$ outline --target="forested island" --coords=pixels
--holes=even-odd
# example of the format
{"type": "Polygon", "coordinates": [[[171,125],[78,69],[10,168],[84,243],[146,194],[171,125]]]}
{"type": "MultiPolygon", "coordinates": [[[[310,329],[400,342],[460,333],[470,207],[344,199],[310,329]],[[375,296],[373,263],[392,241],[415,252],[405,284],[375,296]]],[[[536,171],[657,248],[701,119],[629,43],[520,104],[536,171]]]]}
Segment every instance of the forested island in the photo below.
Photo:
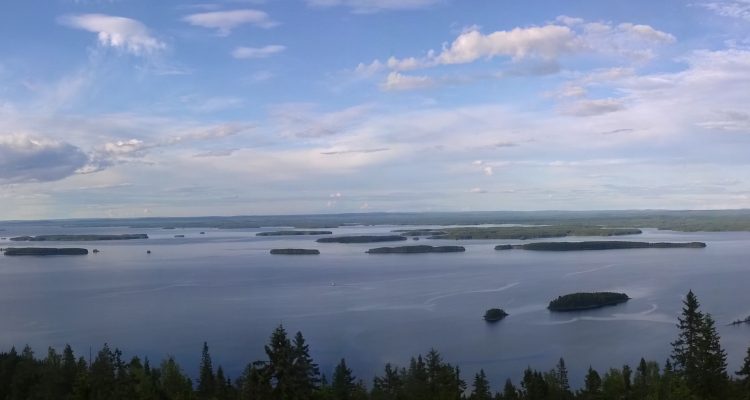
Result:
{"type": "Polygon", "coordinates": [[[508,313],[503,310],[504,309],[495,308],[491,308],[486,311],[484,316],[483,319],[488,322],[497,322],[503,319],[508,316],[508,313]]]}
{"type": "Polygon", "coordinates": [[[263,232],[257,233],[256,236],[296,236],[317,235],[330,235],[334,232],[330,231],[324,231],[310,230],[306,231],[294,230],[284,230],[286,231],[281,231],[263,232]]]}
{"type": "Polygon", "coordinates": [[[465,248],[462,246],[441,246],[419,245],[414,245],[410,246],[384,247],[370,249],[366,251],[366,253],[373,254],[406,254],[429,253],[441,253],[464,252],[465,248]]]}
{"type": "Polygon", "coordinates": [[[750,348],[735,377],[728,368],[727,358],[711,315],[703,312],[694,294],[689,292],[684,302],[670,356],[663,365],[642,358],[635,366],[612,367],[601,373],[589,366],[582,386],[575,388],[570,385],[568,369],[562,357],[550,370],[525,369],[517,384],[504,376],[488,377],[482,369],[466,381],[459,366],[450,364],[434,349],[424,355],[412,356],[405,367],[388,363],[369,385],[356,376],[343,357],[328,374],[323,374],[311,355],[310,347],[301,333],[291,336],[281,325],[272,332],[261,360],[251,361],[233,380],[220,365],[216,368],[207,343],[203,344],[197,375],[192,380],[173,356],[156,363],[137,357],[125,360],[121,351],[105,345],[88,357],[76,356],[71,347],[66,345],[62,353],[51,347],[40,357],[28,345],[19,352],[14,348],[0,354],[0,399],[182,400],[258,400],[301,399],[328,400],[604,400],[616,399],[639,400],[747,400],[750,396],[750,348]],[[491,378],[505,383],[499,392],[492,391],[491,378]]]}
{"type": "Polygon", "coordinates": [[[65,255],[86,255],[89,253],[87,249],[81,248],[50,248],[28,247],[26,248],[6,248],[3,252],[5,256],[42,256],[65,255]]]}
{"type": "MultiPolygon", "coordinates": [[[[552,225],[548,226],[475,227],[468,227],[446,228],[434,232],[430,239],[448,239],[461,240],[484,239],[517,239],[521,240],[541,238],[563,237],[572,236],[615,236],[641,234],[642,230],[634,228],[608,228],[597,226],[580,226],[558,225],[552,225]]],[[[426,232],[423,230],[405,230],[401,234],[406,236],[426,232]]]]}
{"type": "Polygon", "coordinates": [[[743,319],[740,319],[736,320],[729,324],[729,325],[736,326],[734,325],[750,324],[750,316],[747,317],[743,319]]]}
{"type": "Polygon", "coordinates": [[[95,234],[88,234],[86,235],[49,235],[27,236],[22,236],[10,238],[11,241],[102,241],[147,239],[149,238],[147,234],[107,234],[103,235],[95,234]]]}
{"type": "Polygon", "coordinates": [[[659,242],[650,243],[648,242],[624,241],[585,241],[581,242],[538,242],[512,246],[513,247],[525,250],[538,251],[572,251],[595,250],[631,249],[654,248],[662,249],[669,248],[705,248],[706,244],[702,242],[687,242],[681,243],[659,242]]]}
{"type": "Polygon", "coordinates": [[[270,250],[270,254],[277,255],[319,255],[320,251],[316,249],[304,249],[288,248],[283,249],[274,249],[270,250]]]}
{"type": "Polygon", "coordinates": [[[505,244],[501,245],[497,245],[493,248],[496,250],[509,250],[513,249],[513,245],[508,244],[505,244]]]}
{"type": "Polygon", "coordinates": [[[618,304],[626,302],[630,299],[625,293],[605,292],[581,292],[560,296],[549,303],[548,308],[551,311],[563,312],[572,311],[576,311],[594,309],[618,304]]]}
{"type": "Polygon", "coordinates": [[[325,238],[320,238],[315,241],[322,243],[365,243],[386,242],[403,241],[408,239],[404,236],[398,235],[360,235],[356,236],[345,236],[325,238]]]}

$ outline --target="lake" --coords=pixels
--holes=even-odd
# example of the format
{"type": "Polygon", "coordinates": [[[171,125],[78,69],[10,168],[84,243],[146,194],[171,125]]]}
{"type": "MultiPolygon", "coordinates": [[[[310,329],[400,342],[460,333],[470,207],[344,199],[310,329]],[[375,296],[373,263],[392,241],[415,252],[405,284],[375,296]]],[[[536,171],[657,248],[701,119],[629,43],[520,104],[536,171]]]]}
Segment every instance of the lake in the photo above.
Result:
{"type": "MultiPolygon", "coordinates": [[[[738,369],[750,343],[750,325],[726,326],[730,321],[750,315],[750,232],[686,233],[645,229],[643,234],[613,239],[648,241],[705,241],[707,249],[639,249],[575,252],[494,251],[495,244],[522,242],[511,240],[426,240],[393,244],[465,245],[466,253],[441,254],[367,255],[364,250],[389,243],[355,244],[315,243],[315,237],[256,237],[255,233],[278,228],[244,230],[87,228],[0,224],[0,237],[47,234],[147,233],[151,239],[129,241],[32,243],[0,241],[0,246],[85,247],[102,251],[88,256],[0,257],[0,350],[29,345],[42,357],[48,345],[60,349],[69,342],[79,356],[95,352],[106,342],[123,350],[125,356],[148,356],[152,362],[173,354],[190,375],[196,376],[202,343],[208,341],[215,364],[221,364],[232,377],[237,377],[249,361],[264,357],[263,346],[278,323],[292,333],[301,330],[311,346],[312,355],[329,378],[334,365],[344,356],[353,371],[370,385],[372,376],[380,372],[387,361],[404,366],[412,355],[437,348],[447,361],[461,366],[464,379],[470,384],[473,374],[483,367],[495,388],[500,388],[508,376],[517,383],[526,366],[548,371],[564,356],[574,385],[579,386],[589,365],[601,371],[627,363],[635,367],[641,356],[663,363],[677,334],[676,321],[684,295],[692,288],[702,303],[702,309],[713,314],[729,357],[730,372],[738,369]],[[548,302],[559,295],[580,291],[621,291],[633,298],[625,304],[585,312],[553,314],[545,309],[548,302]],[[281,247],[314,248],[321,250],[320,256],[271,256],[268,250],[281,247]],[[511,315],[495,325],[481,320],[486,308],[502,307],[511,315]]],[[[350,226],[332,229],[335,234],[372,234],[425,226],[350,226]]],[[[579,237],[562,240],[603,240],[579,237]]]]}

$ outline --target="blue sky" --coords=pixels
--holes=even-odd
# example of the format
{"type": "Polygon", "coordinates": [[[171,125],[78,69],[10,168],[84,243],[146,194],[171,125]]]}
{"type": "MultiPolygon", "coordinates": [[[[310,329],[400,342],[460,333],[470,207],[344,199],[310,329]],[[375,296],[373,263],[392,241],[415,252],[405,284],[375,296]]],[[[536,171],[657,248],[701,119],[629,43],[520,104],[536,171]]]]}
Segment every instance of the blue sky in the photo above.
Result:
{"type": "Polygon", "coordinates": [[[668,1],[334,0],[228,0],[207,2],[126,0],[3,1],[0,14],[0,219],[415,211],[688,208],[750,208],[750,0],[668,1]]]}

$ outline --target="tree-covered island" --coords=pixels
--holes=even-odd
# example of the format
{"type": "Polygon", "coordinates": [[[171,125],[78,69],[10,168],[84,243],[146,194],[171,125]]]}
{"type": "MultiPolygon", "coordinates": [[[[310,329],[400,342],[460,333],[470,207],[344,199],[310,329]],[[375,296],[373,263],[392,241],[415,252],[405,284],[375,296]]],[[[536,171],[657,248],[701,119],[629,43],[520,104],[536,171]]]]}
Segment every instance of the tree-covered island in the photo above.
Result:
{"type": "Polygon", "coordinates": [[[345,236],[325,238],[321,238],[316,240],[317,242],[322,243],[366,243],[385,242],[404,241],[408,239],[404,236],[398,235],[359,235],[357,236],[345,236]]]}
{"type": "Polygon", "coordinates": [[[285,230],[281,231],[260,232],[255,235],[258,236],[304,236],[311,235],[309,236],[316,235],[330,235],[334,232],[330,231],[326,231],[310,230],[305,231],[297,230],[285,230]]]}
{"type": "Polygon", "coordinates": [[[465,248],[462,246],[441,246],[419,245],[413,245],[411,246],[383,247],[367,250],[366,253],[373,254],[406,254],[429,253],[441,253],[464,252],[465,248]]]}
{"type": "Polygon", "coordinates": [[[595,250],[635,249],[650,248],[657,248],[661,249],[670,248],[705,248],[706,244],[702,242],[686,242],[682,243],[658,242],[614,241],[585,241],[581,242],[539,242],[522,244],[515,247],[525,250],[538,251],[572,251],[595,250]]]}
{"type": "Polygon", "coordinates": [[[599,308],[607,306],[615,305],[626,302],[630,299],[625,293],[605,292],[581,292],[560,296],[549,303],[548,308],[551,311],[561,312],[586,310],[599,308]]]}
{"type": "Polygon", "coordinates": [[[483,319],[488,322],[497,322],[503,319],[509,315],[509,314],[502,309],[498,308],[491,308],[486,311],[484,316],[483,319]]]}
{"type": "Polygon", "coordinates": [[[50,235],[24,236],[14,237],[9,240],[14,241],[100,241],[123,240],[130,240],[147,239],[149,238],[147,234],[105,234],[101,235],[93,234],[88,234],[86,235],[50,235]]]}
{"type": "Polygon", "coordinates": [[[81,248],[50,248],[30,247],[25,248],[8,248],[4,249],[4,256],[42,256],[65,255],[86,255],[89,253],[87,249],[81,248]]]}
{"type": "Polygon", "coordinates": [[[316,249],[305,249],[287,248],[282,249],[274,249],[270,250],[270,254],[277,255],[319,255],[320,251],[316,249]]]}

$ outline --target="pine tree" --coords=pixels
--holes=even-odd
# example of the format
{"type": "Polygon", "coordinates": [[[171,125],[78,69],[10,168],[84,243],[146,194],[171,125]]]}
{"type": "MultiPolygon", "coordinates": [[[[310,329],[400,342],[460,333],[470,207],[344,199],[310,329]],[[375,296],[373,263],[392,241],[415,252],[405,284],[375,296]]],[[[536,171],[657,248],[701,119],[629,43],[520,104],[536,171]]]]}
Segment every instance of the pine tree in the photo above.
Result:
{"type": "Polygon", "coordinates": [[[492,400],[492,394],[490,388],[490,386],[485,373],[481,368],[480,372],[476,374],[474,379],[472,392],[469,398],[471,400],[492,400]]]}
{"type": "Polygon", "coordinates": [[[200,399],[211,399],[215,394],[216,389],[215,376],[213,371],[212,362],[207,342],[204,342],[202,352],[199,373],[197,393],[200,399]]]}
{"type": "Polygon", "coordinates": [[[272,395],[272,389],[266,366],[261,362],[257,362],[249,364],[238,382],[239,396],[239,400],[263,400],[270,399],[272,395]]]}
{"type": "Polygon", "coordinates": [[[556,371],[559,384],[561,389],[566,392],[570,392],[570,387],[567,369],[563,358],[560,359],[556,367],[556,371]]]}
{"type": "Polygon", "coordinates": [[[588,400],[601,399],[602,380],[600,376],[597,371],[590,366],[587,374],[584,381],[584,387],[580,394],[581,394],[580,398],[588,400]]]}

